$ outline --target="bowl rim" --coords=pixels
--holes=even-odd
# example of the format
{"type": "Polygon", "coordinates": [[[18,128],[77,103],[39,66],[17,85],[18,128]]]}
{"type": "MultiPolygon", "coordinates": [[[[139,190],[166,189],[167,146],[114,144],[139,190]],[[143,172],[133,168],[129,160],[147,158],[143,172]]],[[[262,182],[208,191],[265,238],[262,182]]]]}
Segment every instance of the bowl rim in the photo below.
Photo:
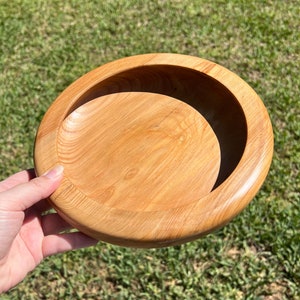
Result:
{"type": "MultiPolygon", "coordinates": [[[[70,202],[69,197],[83,197],[72,184],[70,180],[65,176],[60,186],[50,197],[50,201],[56,210],[71,224],[83,232],[104,241],[124,246],[143,247],[161,247],[178,244],[193,240],[225,225],[245,208],[253,198],[263,183],[267,175],[271,164],[273,152],[273,134],[271,122],[267,111],[262,101],[253,89],[240,77],[226,68],[214,62],[198,57],[180,54],[166,53],[149,53],[122,58],[105,64],[89,72],[78,79],[63,91],[53,103],[44,116],[37,132],[34,151],[34,162],[37,175],[41,175],[47,170],[60,163],[56,148],[57,139],[60,127],[63,121],[76,106],[80,105],[81,96],[104,80],[124,71],[142,66],[167,65],[188,68],[206,75],[222,84],[236,99],[240,105],[245,117],[247,128],[247,138],[244,152],[238,164],[228,178],[206,196],[187,205],[164,211],[139,212],[122,210],[105,206],[98,203],[95,208],[99,209],[106,219],[107,224],[95,224],[84,211],[78,217],[70,202]],[[124,226],[130,219],[130,226],[124,226]],[[115,226],[107,226],[109,222],[115,226]],[[59,201],[63,198],[64,202],[59,201]]],[[[82,201],[75,202],[80,206],[82,201]]]]}

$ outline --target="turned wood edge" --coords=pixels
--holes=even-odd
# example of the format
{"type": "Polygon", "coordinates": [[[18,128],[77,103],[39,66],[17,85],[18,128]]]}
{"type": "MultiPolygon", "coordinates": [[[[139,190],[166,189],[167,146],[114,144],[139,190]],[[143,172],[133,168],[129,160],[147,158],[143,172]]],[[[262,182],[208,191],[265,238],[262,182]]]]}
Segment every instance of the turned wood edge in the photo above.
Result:
{"type": "MultiPolygon", "coordinates": [[[[43,149],[50,148],[55,153],[55,145],[58,132],[58,126],[77,104],[83,94],[101,81],[125,70],[143,65],[155,65],[159,64],[180,66],[201,72],[223,84],[238,100],[245,114],[248,135],[244,153],[237,167],[227,179],[207,196],[194,202],[183,215],[182,210],[178,208],[164,212],[155,212],[151,215],[152,221],[156,220],[160,225],[153,229],[152,235],[148,236],[139,235],[135,236],[130,234],[130,229],[126,234],[123,221],[129,218],[135,218],[132,213],[102,208],[104,214],[110,214],[111,218],[120,218],[119,228],[113,228],[114,232],[110,232],[109,228],[93,230],[93,224],[82,225],[74,224],[82,231],[102,240],[127,246],[140,247],[159,247],[177,244],[197,238],[225,225],[245,208],[255,195],[263,183],[268,173],[273,155],[273,135],[271,123],[266,109],[261,100],[251,87],[236,75],[227,69],[207,60],[179,54],[145,54],[118,60],[107,64],[92,71],[80,78],[68,87],[54,102],[55,114],[52,108],[47,112],[41,124],[37,134],[35,150],[35,162],[37,174],[41,174],[46,170],[59,163],[59,159],[55,157],[45,160],[43,156],[43,149]],[[172,225],[174,236],[167,234],[170,219],[176,220],[172,225]],[[118,238],[118,230],[123,234],[118,238]],[[43,143],[39,144],[42,136],[43,143]],[[127,235],[127,239],[123,237],[127,235]]],[[[56,197],[66,190],[71,183],[65,178],[62,185],[51,197],[52,205],[73,225],[72,211],[59,209],[55,201],[56,197]]],[[[147,213],[142,216],[145,228],[153,226],[147,220],[147,213]]]]}

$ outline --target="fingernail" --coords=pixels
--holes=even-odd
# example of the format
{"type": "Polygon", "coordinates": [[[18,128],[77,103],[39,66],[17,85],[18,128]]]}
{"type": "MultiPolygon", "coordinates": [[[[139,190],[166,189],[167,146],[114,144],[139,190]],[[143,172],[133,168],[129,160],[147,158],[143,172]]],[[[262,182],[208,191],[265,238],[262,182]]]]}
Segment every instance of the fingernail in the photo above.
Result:
{"type": "Polygon", "coordinates": [[[45,176],[50,179],[54,179],[62,175],[64,168],[62,165],[57,165],[57,166],[43,174],[43,176],[45,176]]]}

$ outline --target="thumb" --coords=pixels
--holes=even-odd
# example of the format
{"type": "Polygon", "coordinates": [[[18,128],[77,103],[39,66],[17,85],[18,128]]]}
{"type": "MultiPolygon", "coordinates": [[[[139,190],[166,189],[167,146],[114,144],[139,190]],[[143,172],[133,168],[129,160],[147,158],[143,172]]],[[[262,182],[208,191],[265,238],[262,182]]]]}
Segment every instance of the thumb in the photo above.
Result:
{"type": "Polygon", "coordinates": [[[23,211],[39,201],[48,197],[57,189],[63,176],[63,166],[58,165],[41,176],[33,179],[26,183],[20,184],[4,192],[0,193],[0,208],[4,210],[17,211],[23,211]]]}

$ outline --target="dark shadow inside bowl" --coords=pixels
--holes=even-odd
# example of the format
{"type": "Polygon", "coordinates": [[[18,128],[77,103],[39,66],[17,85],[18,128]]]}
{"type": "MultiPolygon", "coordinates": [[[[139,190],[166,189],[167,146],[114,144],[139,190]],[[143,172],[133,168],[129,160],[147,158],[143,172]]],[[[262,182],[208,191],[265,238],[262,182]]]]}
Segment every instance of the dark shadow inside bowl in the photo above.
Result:
{"type": "Polygon", "coordinates": [[[150,65],[129,69],[119,73],[104,80],[99,83],[82,95],[70,112],[85,103],[91,100],[104,95],[121,92],[128,92],[132,91],[157,93],[167,95],[185,102],[195,108],[204,116],[211,126],[217,136],[221,150],[221,165],[217,180],[215,184],[214,189],[224,182],[236,167],[242,157],[246,143],[247,135],[247,126],[245,116],[239,103],[232,93],[228,89],[215,79],[203,73],[186,68],[169,65],[150,65]]]}

